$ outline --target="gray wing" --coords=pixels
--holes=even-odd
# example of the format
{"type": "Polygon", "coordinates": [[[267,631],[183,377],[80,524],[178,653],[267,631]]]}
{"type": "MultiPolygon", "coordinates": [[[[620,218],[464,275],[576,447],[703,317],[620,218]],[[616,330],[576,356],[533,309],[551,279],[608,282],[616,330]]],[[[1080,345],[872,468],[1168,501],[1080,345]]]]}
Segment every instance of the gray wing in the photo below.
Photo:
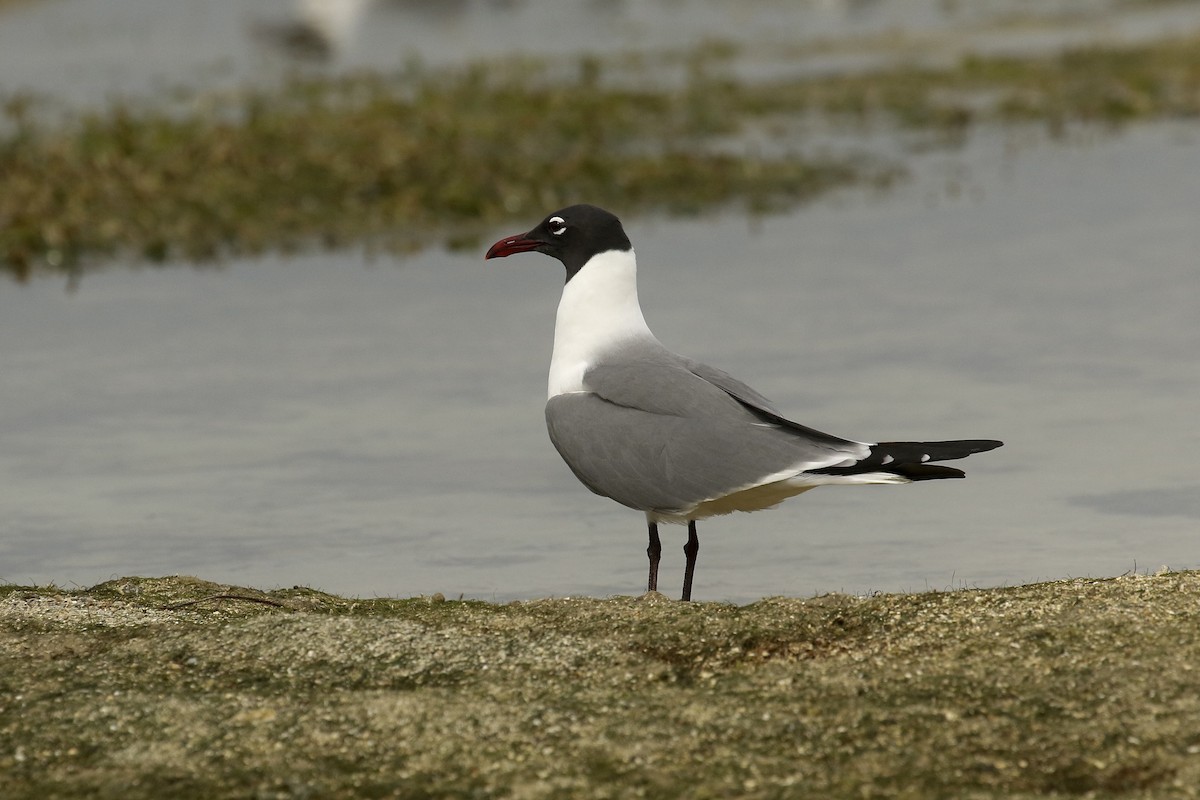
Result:
{"type": "Polygon", "coordinates": [[[782,416],[765,397],[752,388],[721,370],[687,359],[682,359],[688,369],[698,376],[718,387],[748,408],[758,413],[764,421],[775,423],[796,433],[831,447],[853,446],[860,443],[831,435],[795,422],[782,416]]]}
{"type": "Polygon", "coordinates": [[[712,368],[699,375],[694,364],[664,350],[640,344],[622,351],[585,372],[584,385],[588,391],[556,396],[545,407],[551,441],[578,478],[593,491],[636,509],[669,512],[691,509],[699,503],[756,485],[769,476],[807,466],[828,466],[865,455],[865,446],[833,437],[817,439],[775,421],[781,419],[757,392],[712,368]]]}
{"type": "Polygon", "coordinates": [[[705,364],[681,357],[681,361],[685,368],[717,387],[747,406],[778,415],[777,411],[769,400],[751,387],[731,376],[723,371],[705,364]]]}

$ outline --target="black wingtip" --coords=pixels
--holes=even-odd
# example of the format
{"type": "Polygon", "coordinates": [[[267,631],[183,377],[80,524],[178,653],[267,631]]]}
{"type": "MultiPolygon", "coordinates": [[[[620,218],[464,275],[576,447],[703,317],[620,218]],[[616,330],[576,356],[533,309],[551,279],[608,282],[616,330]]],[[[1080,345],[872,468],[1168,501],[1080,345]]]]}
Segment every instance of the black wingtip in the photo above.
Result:
{"type": "Polygon", "coordinates": [[[965,477],[965,473],[959,469],[928,463],[963,458],[977,453],[986,452],[1000,447],[1003,443],[997,440],[953,440],[933,442],[884,442],[872,446],[869,455],[851,466],[814,469],[814,474],[849,475],[875,472],[890,473],[914,481],[959,478],[965,477]]]}
{"type": "Polygon", "coordinates": [[[896,464],[894,469],[886,467],[883,471],[899,475],[913,481],[944,479],[960,479],[965,477],[965,471],[955,468],[931,464],[909,464],[896,464]]]}
{"type": "Polygon", "coordinates": [[[1003,442],[996,440],[981,439],[979,440],[957,440],[926,442],[882,442],[872,447],[872,455],[878,453],[884,456],[889,456],[898,461],[923,463],[959,459],[975,454],[989,451],[1002,446],[1003,442]]]}

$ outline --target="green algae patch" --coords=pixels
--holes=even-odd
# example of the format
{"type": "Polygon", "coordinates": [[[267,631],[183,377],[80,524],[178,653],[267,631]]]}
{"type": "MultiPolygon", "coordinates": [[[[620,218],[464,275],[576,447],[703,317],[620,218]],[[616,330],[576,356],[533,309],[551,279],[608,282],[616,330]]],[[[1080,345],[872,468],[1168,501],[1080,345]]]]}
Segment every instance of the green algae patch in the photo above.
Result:
{"type": "Polygon", "coordinates": [[[757,214],[782,209],[848,183],[885,184],[903,173],[903,166],[860,149],[859,156],[832,155],[802,131],[852,138],[865,126],[929,133],[933,146],[955,145],[977,124],[1044,123],[1053,136],[1074,122],[1113,128],[1129,121],[1200,116],[1200,38],[1190,37],[1131,47],[1086,47],[1040,57],[966,56],[951,68],[900,64],[861,73],[810,75],[752,82],[737,76],[738,48],[711,44],[656,61],[506,62],[435,74],[416,68],[395,76],[361,75],[337,80],[299,79],[275,90],[163,100],[162,107],[119,105],[53,126],[40,121],[37,101],[9,98],[0,129],[0,264],[18,279],[39,271],[72,271],[117,255],[149,262],[215,260],[226,256],[323,246],[361,246],[405,252],[428,246],[475,247],[498,226],[540,218],[547,210],[581,200],[614,207],[625,217],[641,213],[692,214],[736,206],[757,214]],[[682,73],[677,86],[664,89],[646,75],[671,64],[682,73]]]}
{"type": "Polygon", "coordinates": [[[364,244],[404,251],[434,243],[475,244],[483,231],[502,220],[539,218],[547,209],[584,199],[625,209],[690,213],[736,200],[758,210],[800,200],[859,177],[864,171],[846,161],[813,162],[793,154],[768,159],[717,152],[704,143],[719,132],[698,121],[686,98],[668,92],[600,87],[585,69],[577,79],[546,83],[517,68],[508,71],[476,69],[454,74],[296,82],[276,92],[207,101],[204,106],[168,111],[123,106],[85,116],[61,130],[42,129],[28,103],[9,103],[11,133],[0,145],[0,258],[19,276],[44,267],[67,268],[98,257],[129,253],[148,261],[213,259],[227,255],[324,245],[364,244]]]}
{"type": "Polygon", "coordinates": [[[0,590],[0,768],[7,798],[94,797],[738,797],[1193,797],[1200,778],[1200,572],[1071,580],[1013,588],[867,597],[770,598],[748,606],[675,602],[653,594],[640,598],[566,598],[499,604],[446,600],[439,595],[408,599],[347,599],[302,588],[266,592],[185,578],[123,579],[80,591],[8,586],[0,590]]]}

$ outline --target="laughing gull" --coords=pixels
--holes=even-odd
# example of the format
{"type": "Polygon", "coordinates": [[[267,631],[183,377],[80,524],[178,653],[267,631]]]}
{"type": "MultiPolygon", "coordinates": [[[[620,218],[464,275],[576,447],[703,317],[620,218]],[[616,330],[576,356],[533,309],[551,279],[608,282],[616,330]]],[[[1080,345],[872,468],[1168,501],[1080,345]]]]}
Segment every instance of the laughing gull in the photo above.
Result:
{"type": "Polygon", "coordinates": [[[757,511],[821,485],[886,484],[964,477],[962,470],[928,463],[961,458],[1002,446],[995,440],[865,443],[836,437],[788,420],[755,390],[721,371],[666,350],[648,328],[638,301],[635,254],[617,216],[592,205],[573,205],[551,214],[529,232],[500,239],[486,253],[485,260],[534,250],[554,257],[566,267],[566,283],[558,307],[545,413],[551,441],[577,478],[593,492],[645,513],[648,525],[649,591],[656,591],[661,548],[657,523],[687,523],[686,560],[682,599],[690,600],[698,543],[696,520],[737,511],[757,511]]]}

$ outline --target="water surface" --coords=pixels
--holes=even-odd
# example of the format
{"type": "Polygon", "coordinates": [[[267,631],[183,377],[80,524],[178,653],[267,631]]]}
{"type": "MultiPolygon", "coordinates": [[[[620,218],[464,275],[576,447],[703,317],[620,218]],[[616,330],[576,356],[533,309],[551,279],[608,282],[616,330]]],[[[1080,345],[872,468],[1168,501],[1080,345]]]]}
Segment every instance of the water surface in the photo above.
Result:
{"type": "MultiPolygon", "coordinates": [[[[1192,127],[1150,125],[1086,143],[1013,146],[1007,135],[982,135],[964,152],[920,156],[913,181],[883,195],[850,190],[790,214],[752,222],[733,214],[693,220],[634,220],[627,226],[640,258],[642,302],[650,325],[668,346],[728,370],[760,389],[800,422],[864,440],[995,437],[1007,446],[962,462],[969,479],[895,487],[831,488],[808,493],[776,510],[703,522],[696,597],[747,601],[769,594],[888,591],[987,585],[1200,564],[1199,482],[1192,463],[1200,443],[1200,272],[1197,268],[1200,142],[1192,127]]],[[[0,580],[84,585],[120,575],[182,573],[261,587],[302,584],[353,595],[462,594],[483,599],[639,592],[645,584],[642,516],[585,491],[559,461],[545,434],[541,409],[562,267],[537,254],[484,263],[481,254],[428,253],[402,261],[343,252],[231,262],[218,269],[110,269],[86,276],[73,293],[54,278],[0,286],[0,580]]],[[[682,529],[666,529],[662,588],[679,592],[682,529]]]]}
{"type": "Polygon", "coordinates": [[[769,74],[779,69],[838,69],[875,64],[889,58],[944,61],[967,51],[1043,51],[1098,41],[1127,42],[1181,34],[1200,28],[1200,4],[1189,2],[1140,3],[1123,0],[974,0],[968,4],[931,0],[651,0],[640,2],[563,3],[556,0],[41,0],[0,10],[0,95],[32,92],[69,107],[91,107],[114,98],[160,98],[170,90],[233,91],[275,83],[299,68],[337,75],[364,70],[392,71],[414,62],[442,68],[490,58],[531,57],[620,56],[689,50],[704,42],[728,42],[741,49],[740,66],[754,74],[769,74]],[[329,47],[326,59],[297,58],[297,50],[280,45],[297,26],[318,30],[329,47]]]}

